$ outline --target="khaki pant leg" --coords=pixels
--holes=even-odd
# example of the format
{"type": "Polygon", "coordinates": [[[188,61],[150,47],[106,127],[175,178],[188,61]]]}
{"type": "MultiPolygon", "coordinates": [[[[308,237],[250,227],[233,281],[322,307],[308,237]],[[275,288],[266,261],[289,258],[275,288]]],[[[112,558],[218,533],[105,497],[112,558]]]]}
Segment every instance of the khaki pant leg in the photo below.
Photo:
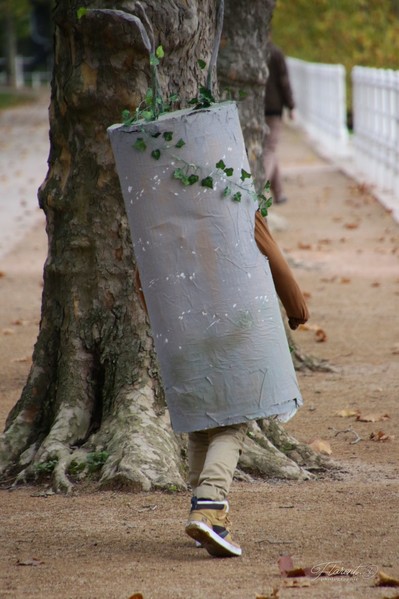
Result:
{"type": "Polygon", "coordinates": [[[205,458],[195,491],[195,495],[199,498],[206,498],[219,501],[225,499],[228,495],[241,450],[244,442],[248,426],[244,424],[227,426],[207,430],[209,439],[209,443],[205,458]]]}
{"type": "Polygon", "coordinates": [[[196,496],[196,490],[198,486],[200,476],[204,466],[209,444],[209,433],[208,429],[203,431],[199,431],[188,433],[188,464],[189,468],[188,481],[192,489],[193,496],[196,496]]]}

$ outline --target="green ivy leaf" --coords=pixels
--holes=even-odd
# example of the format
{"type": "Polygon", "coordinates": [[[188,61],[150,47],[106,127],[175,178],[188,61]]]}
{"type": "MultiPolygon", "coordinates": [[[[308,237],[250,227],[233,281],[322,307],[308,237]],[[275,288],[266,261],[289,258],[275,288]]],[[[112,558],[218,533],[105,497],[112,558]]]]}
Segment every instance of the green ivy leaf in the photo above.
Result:
{"type": "Polygon", "coordinates": [[[199,178],[199,176],[194,174],[191,174],[188,178],[188,184],[191,185],[192,185],[198,182],[199,178]]]}
{"type": "Polygon", "coordinates": [[[156,149],[151,152],[151,156],[156,160],[160,160],[159,159],[161,155],[161,151],[158,149],[156,149]]]}
{"type": "Polygon", "coordinates": [[[236,202],[241,202],[242,196],[241,192],[236,192],[232,197],[232,199],[236,202]]]}
{"type": "Polygon", "coordinates": [[[226,166],[223,160],[221,158],[216,164],[216,168],[223,170],[224,170],[226,166]]]}
{"type": "Polygon", "coordinates": [[[149,121],[153,120],[154,116],[153,112],[148,110],[149,111],[144,111],[142,112],[142,116],[144,120],[149,121]]]}
{"type": "Polygon", "coordinates": [[[199,58],[197,62],[200,68],[201,69],[203,70],[206,66],[206,62],[204,60],[200,59],[199,58]]]}
{"type": "Polygon", "coordinates": [[[181,137],[175,145],[176,148],[180,148],[184,146],[185,144],[185,142],[181,137]]]}
{"type": "Polygon", "coordinates": [[[166,141],[172,141],[173,136],[173,132],[169,131],[167,131],[163,133],[163,136],[166,141]]]}
{"type": "Polygon", "coordinates": [[[241,178],[240,176],[241,181],[244,181],[246,179],[251,178],[251,174],[246,171],[243,169],[241,169],[241,178]]]}
{"type": "Polygon", "coordinates": [[[131,124],[132,120],[131,114],[129,110],[127,109],[126,109],[122,111],[122,116],[121,114],[123,124],[131,124]]]}
{"type": "Polygon", "coordinates": [[[225,197],[229,195],[230,195],[231,191],[232,190],[228,187],[225,187],[223,191],[223,196],[225,197]]]}
{"type": "Polygon", "coordinates": [[[157,58],[163,58],[164,56],[164,50],[161,44],[156,48],[156,52],[155,53],[157,58]]]}
{"type": "Polygon", "coordinates": [[[264,217],[266,217],[268,215],[268,211],[266,207],[261,207],[263,208],[260,208],[261,215],[264,217]]]}
{"type": "Polygon", "coordinates": [[[158,138],[161,134],[162,133],[158,131],[156,132],[151,134],[151,137],[156,138],[158,138]]]}
{"type": "Polygon", "coordinates": [[[133,145],[132,147],[136,149],[141,152],[143,152],[145,151],[147,146],[146,145],[143,138],[137,138],[137,139],[133,145]]]}
{"type": "Polygon", "coordinates": [[[153,90],[150,88],[148,88],[146,92],[144,100],[146,103],[150,103],[152,101],[153,95],[153,90]]]}
{"type": "Polygon", "coordinates": [[[87,14],[87,9],[83,7],[80,7],[77,11],[77,18],[80,19],[87,14]]]}
{"type": "Polygon", "coordinates": [[[212,94],[211,90],[203,86],[201,86],[200,89],[200,93],[203,99],[205,99],[209,101],[210,102],[215,102],[215,100],[212,94]]]}
{"type": "Polygon", "coordinates": [[[233,175],[234,169],[230,167],[226,168],[225,167],[224,172],[225,172],[227,176],[231,177],[233,175]]]}
{"type": "Polygon", "coordinates": [[[178,168],[173,171],[173,178],[180,180],[182,180],[186,175],[182,168],[178,168]]]}
{"type": "Polygon", "coordinates": [[[213,178],[210,176],[208,176],[201,180],[201,186],[208,188],[213,189],[213,178]]]}
{"type": "Polygon", "coordinates": [[[241,90],[240,89],[238,93],[239,97],[239,100],[242,100],[246,98],[248,94],[248,92],[241,90]]]}
{"type": "Polygon", "coordinates": [[[159,65],[159,61],[155,54],[151,53],[150,56],[150,65],[153,66],[157,66],[159,65]]]}

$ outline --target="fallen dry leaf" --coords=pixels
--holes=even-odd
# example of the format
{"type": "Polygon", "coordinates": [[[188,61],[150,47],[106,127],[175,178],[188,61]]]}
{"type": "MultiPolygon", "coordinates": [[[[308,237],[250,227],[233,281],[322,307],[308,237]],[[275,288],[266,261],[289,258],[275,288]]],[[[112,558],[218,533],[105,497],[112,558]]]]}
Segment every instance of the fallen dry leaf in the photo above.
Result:
{"type": "Polygon", "coordinates": [[[384,572],[380,570],[377,573],[375,581],[375,586],[376,586],[399,587],[399,579],[392,577],[384,572]]]}
{"type": "Polygon", "coordinates": [[[296,578],[290,578],[282,581],[283,586],[286,588],[293,588],[310,587],[311,583],[309,580],[299,580],[296,578]]]}
{"type": "Polygon", "coordinates": [[[371,282],[371,287],[379,287],[381,285],[380,282],[376,281],[375,280],[372,284],[371,282]]]}
{"type": "Polygon", "coordinates": [[[385,413],[386,414],[379,413],[381,414],[375,413],[369,413],[371,414],[364,415],[358,414],[356,418],[357,421],[364,422],[373,422],[384,421],[390,419],[390,418],[389,414],[385,413]]]}
{"type": "Polygon", "coordinates": [[[344,226],[346,229],[355,229],[359,227],[359,224],[357,223],[348,223],[344,224],[344,226]]]}
{"type": "Polygon", "coordinates": [[[256,595],[256,599],[279,599],[280,595],[279,590],[278,588],[273,588],[271,594],[263,595],[256,595]]]}
{"type": "Polygon", "coordinates": [[[360,410],[354,410],[349,408],[345,408],[335,413],[335,415],[341,417],[345,418],[352,417],[356,417],[360,414],[359,411],[360,410]]]}
{"type": "Polygon", "coordinates": [[[7,336],[15,334],[15,331],[13,329],[5,328],[6,329],[2,329],[2,331],[1,331],[3,335],[7,336]]]}
{"type": "Polygon", "coordinates": [[[313,249],[313,248],[312,244],[308,243],[300,242],[298,242],[298,248],[304,250],[309,250],[313,249]]]}
{"type": "Polygon", "coordinates": [[[135,593],[128,598],[130,599],[144,599],[142,594],[140,593],[135,593]]]}
{"type": "Polygon", "coordinates": [[[393,347],[391,351],[391,353],[395,355],[399,354],[399,343],[396,343],[393,347]]]}
{"type": "Polygon", "coordinates": [[[313,441],[308,445],[315,451],[326,455],[330,455],[332,454],[332,450],[330,445],[329,442],[318,438],[313,441]]]}
{"type": "Polygon", "coordinates": [[[320,328],[315,331],[315,337],[317,342],[325,342],[327,339],[327,335],[323,329],[320,328]]]}
{"type": "Polygon", "coordinates": [[[351,282],[351,279],[348,277],[341,277],[340,282],[342,284],[347,284],[351,282]]]}
{"type": "Polygon", "coordinates": [[[287,555],[283,555],[279,557],[278,564],[281,576],[286,576],[287,572],[292,570],[294,566],[293,563],[291,556],[287,555]]]}
{"type": "Polygon", "coordinates": [[[0,271],[0,278],[5,277],[5,272],[4,271],[0,271]]]}
{"type": "Polygon", "coordinates": [[[21,363],[30,362],[31,360],[31,356],[23,356],[25,357],[15,358],[10,361],[13,363],[21,363]]]}
{"type": "Polygon", "coordinates": [[[376,432],[372,432],[370,435],[370,440],[378,442],[381,441],[389,441],[394,439],[394,436],[387,434],[382,431],[378,431],[376,432]]]}
{"type": "Polygon", "coordinates": [[[298,328],[298,330],[310,331],[314,331],[315,333],[315,338],[317,342],[325,342],[327,339],[327,335],[323,329],[317,325],[301,324],[300,324],[298,328]]]}
{"type": "Polygon", "coordinates": [[[30,558],[32,559],[24,560],[18,560],[17,563],[18,566],[38,566],[44,564],[45,562],[41,560],[39,560],[35,558],[30,558]]]}

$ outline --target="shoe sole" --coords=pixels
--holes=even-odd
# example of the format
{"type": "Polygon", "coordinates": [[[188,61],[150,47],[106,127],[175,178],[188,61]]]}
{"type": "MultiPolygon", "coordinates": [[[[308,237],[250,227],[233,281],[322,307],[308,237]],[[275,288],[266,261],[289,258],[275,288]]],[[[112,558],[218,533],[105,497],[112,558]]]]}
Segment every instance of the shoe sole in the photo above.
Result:
{"type": "Polygon", "coordinates": [[[188,524],[185,529],[186,533],[192,538],[198,542],[207,550],[210,555],[217,557],[238,557],[242,555],[242,551],[240,547],[236,547],[221,537],[205,524],[201,522],[194,522],[188,524]]]}

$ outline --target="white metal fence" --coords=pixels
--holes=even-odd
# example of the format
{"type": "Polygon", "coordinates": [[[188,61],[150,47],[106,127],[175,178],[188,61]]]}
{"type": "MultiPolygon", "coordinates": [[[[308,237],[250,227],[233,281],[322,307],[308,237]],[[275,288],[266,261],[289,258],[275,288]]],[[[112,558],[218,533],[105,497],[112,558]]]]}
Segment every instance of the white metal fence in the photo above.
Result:
{"type": "Polygon", "coordinates": [[[313,63],[290,57],[287,60],[290,78],[296,102],[296,112],[299,123],[308,133],[331,153],[344,156],[348,151],[348,132],[346,124],[346,97],[345,68],[341,65],[331,64],[313,63]]]}
{"type": "Polygon", "coordinates": [[[356,66],[352,71],[354,130],[353,139],[354,155],[356,166],[364,173],[366,180],[386,192],[393,192],[398,199],[399,208],[399,71],[384,69],[369,68],[356,66]]]}
{"type": "MultiPolygon", "coordinates": [[[[19,89],[26,87],[38,88],[43,85],[47,84],[50,80],[50,72],[46,70],[38,71],[26,72],[25,65],[30,62],[31,58],[28,58],[17,55],[14,62],[15,80],[15,87],[19,89]]],[[[7,85],[7,76],[5,68],[5,59],[0,59],[0,85],[7,85]]]]}
{"type": "Polygon", "coordinates": [[[399,71],[355,66],[352,71],[352,96],[353,132],[349,139],[346,118],[345,68],[341,65],[330,65],[308,62],[288,57],[288,67],[297,107],[299,125],[304,128],[324,152],[332,157],[344,157],[346,162],[340,162],[348,173],[372,186],[377,196],[385,206],[392,210],[394,218],[399,221],[399,71]]]}

